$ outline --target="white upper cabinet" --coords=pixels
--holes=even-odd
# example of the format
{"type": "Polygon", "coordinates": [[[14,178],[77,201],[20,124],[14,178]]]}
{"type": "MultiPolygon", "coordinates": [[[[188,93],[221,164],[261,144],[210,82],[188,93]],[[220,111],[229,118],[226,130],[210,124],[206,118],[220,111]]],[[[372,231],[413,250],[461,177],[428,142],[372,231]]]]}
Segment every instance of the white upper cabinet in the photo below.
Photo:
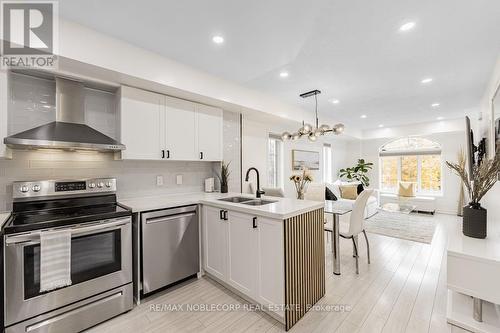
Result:
{"type": "Polygon", "coordinates": [[[126,146],[126,150],[122,152],[122,159],[160,160],[163,157],[164,151],[165,96],[137,89],[123,86],[121,89],[121,142],[126,146]]]}
{"type": "Polygon", "coordinates": [[[176,160],[194,160],[198,159],[196,149],[196,120],[195,103],[180,99],[170,97],[166,97],[166,139],[165,148],[169,159],[176,160]]]}
{"type": "Polygon", "coordinates": [[[121,141],[127,148],[122,154],[122,159],[140,159],[175,160],[191,161],[195,160],[222,161],[222,144],[223,126],[222,109],[211,107],[176,98],[128,87],[121,87],[121,141]]]}
{"type": "Polygon", "coordinates": [[[200,104],[196,104],[197,118],[197,132],[198,136],[197,141],[199,158],[203,160],[212,161],[221,161],[223,158],[223,112],[221,109],[200,104]]]}

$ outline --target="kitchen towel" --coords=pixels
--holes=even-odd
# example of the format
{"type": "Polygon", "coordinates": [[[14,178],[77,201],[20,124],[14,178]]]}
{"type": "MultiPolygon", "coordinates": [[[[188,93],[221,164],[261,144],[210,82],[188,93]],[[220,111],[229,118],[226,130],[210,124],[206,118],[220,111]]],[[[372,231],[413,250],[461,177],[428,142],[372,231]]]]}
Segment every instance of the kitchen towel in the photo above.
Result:
{"type": "Polygon", "coordinates": [[[44,292],[71,285],[71,230],[63,230],[61,231],[42,231],[40,235],[40,292],[44,292]]]}

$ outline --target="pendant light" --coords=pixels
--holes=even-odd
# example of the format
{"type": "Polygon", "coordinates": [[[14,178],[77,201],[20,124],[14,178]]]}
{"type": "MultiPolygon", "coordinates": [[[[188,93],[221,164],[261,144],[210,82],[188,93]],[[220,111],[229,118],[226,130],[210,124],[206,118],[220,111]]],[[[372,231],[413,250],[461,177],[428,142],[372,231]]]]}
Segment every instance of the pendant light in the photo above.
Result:
{"type": "Polygon", "coordinates": [[[285,132],[281,136],[283,140],[297,140],[306,135],[311,142],[315,142],[318,137],[322,136],[326,133],[332,132],[336,135],[342,134],[344,130],[344,125],[340,123],[335,125],[331,129],[330,126],[325,124],[319,125],[318,112],[318,108],[317,95],[322,92],[318,90],[314,90],[301,94],[300,97],[307,98],[313,96],[315,97],[315,127],[303,121],[302,126],[298,131],[293,133],[285,132]]]}

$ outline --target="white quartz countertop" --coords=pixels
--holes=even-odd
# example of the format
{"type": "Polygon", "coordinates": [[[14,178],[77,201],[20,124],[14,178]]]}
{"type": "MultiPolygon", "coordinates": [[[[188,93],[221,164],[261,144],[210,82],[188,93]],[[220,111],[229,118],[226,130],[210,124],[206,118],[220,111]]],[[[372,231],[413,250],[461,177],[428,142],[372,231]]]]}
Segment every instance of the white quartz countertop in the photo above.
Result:
{"type": "Polygon", "coordinates": [[[10,212],[0,212],[0,228],[3,227],[4,224],[7,220],[11,214],[10,212]]]}
{"type": "MultiPolygon", "coordinates": [[[[262,216],[277,219],[285,219],[324,207],[324,202],[301,200],[294,199],[263,196],[261,199],[275,202],[259,206],[246,205],[241,203],[236,203],[221,201],[214,198],[207,198],[200,200],[201,204],[223,208],[230,210],[238,211],[244,213],[253,214],[257,216],[262,216]]],[[[250,195],[232,193],[228,195],[229,197],[234,196],[238,196],[253,197],[250,195]]]]}
{"type": "Polygon", "coordinates": [[[187,205],[199,204],[201,199],[209,198],[213,199],[222,198],[228,194],[198,192],[196,193],[173,194],[153,196],[144,196],[135,198],[119,199],[118,202],[132,210],[134,213],[138,212],[153,211],[151,210],[165,209],[187,205]]]}
{"type": "Polygon", "coordinates": [[[251,198],[256,197],[248,194],[232,193],[207,193],[201,192],[199,193],[192,193],[171,195],[151,196],[117,200],[123,205],[131,209],[134,213],[162,209],[170,208],[194,204],[201,204],[208,205],[255,215],[278,219],[284,219],[320,208],[324,206],[323,202],[310,201],[284,198],[271,197],[263,196],[262,199],[275,202],[260,206],[251,206],[239,203],[227,202],[216,200],[222,198],[240,196],[251,198]]]}

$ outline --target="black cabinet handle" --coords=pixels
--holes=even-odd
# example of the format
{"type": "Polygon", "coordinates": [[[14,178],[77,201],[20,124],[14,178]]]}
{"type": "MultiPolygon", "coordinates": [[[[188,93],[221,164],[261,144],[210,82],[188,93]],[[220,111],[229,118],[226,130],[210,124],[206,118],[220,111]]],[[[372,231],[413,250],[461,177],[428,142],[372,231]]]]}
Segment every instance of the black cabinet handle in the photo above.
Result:
{"type": "Polygon", "coordinates": [[[162,150],[162,159],[166,158],[165,157],[165,150],[162,150]]]}
{"type": "Polygon", "coordinates": [[[167,152],[167,157],[165,158],[169,159],[170,157],[170,151],[169,150],[165,151],[167,152]]]}
{"type": "Polygon", "coordinates": [[[253,228],[257,228],[257,217],[253,217],[253,228]]]}
{"type": "Polygon", "coordinates": [[[203,159],[203,152],[200,152],[200,159],[203,159]]]}
{"type": "Polygon", "coordinates": [[[227,222],[228,218],[227,215],[228,211],[224,211],[224,220],[226,220],[227,222]]]}
{"type": "Polygon", "coordinates": [[[223,220],[224,219],[223,214],[224,211],[222,210],[220,210],[220,219],[223,220]]]}

